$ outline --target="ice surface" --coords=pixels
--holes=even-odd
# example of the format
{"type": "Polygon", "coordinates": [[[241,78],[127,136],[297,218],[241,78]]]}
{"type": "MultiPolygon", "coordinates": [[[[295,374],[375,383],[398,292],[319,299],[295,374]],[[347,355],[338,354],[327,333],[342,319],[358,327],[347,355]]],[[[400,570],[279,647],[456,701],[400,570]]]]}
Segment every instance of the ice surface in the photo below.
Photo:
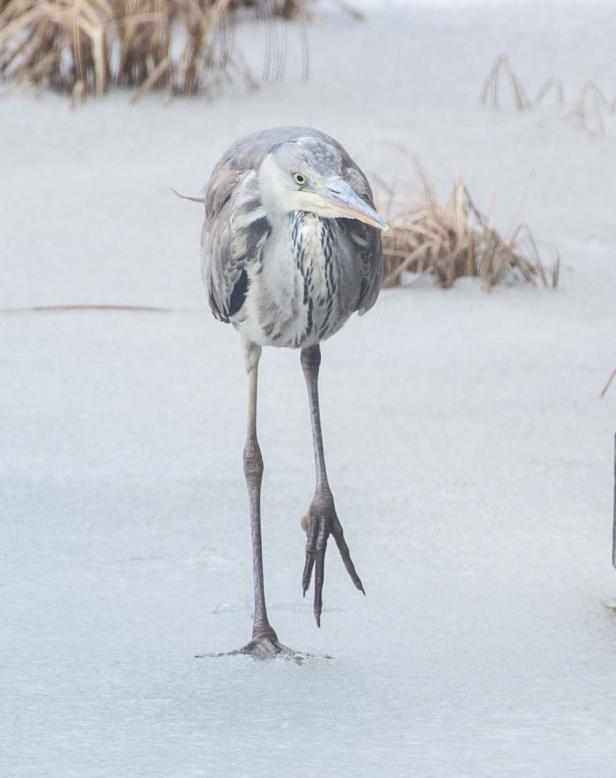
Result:
{"type": "Polygon", "coordinates": [[[165,306],[170,313],[77,312],[0,315],[1,547],[0,775],[10,778],[259,778],[263,776],[612,777],[616,755],[616,615],[602,604],[616,596],[610,557],[612,461],[616,387],[600,402],[597,395],[616,361],[615,127],[604,137],[589,137],[547,111],[525,115],[484,113],[475,106],[480,84],[498,52],[508,51],[532,86],[556,73],[576,87],[588,77],[613,78],[614,11],[611,6],[409,6],[372,9],[369,23],[350,27],[339,17],[311,28],[312,80],[304,85],[293,75],[246,98],[238,88],[217,102],[147,98],[134,109],[122,93],[72,112],[62,97],[11,94],[0,99],[0,307],[96,303],[165,306]],[[282,641],[334,660],[257,663],[245,657],[194,660],[195,653],[236,649],[249,638],[251,623],[249,532],[241,460],[246,388],[237,335],[210,318],[197,267],[201,209],[173,198],[167,185],[197,194],[228,141],[258,127],[285,123],[319,125],[341,139],[366,169],[389,178],[400,165],[396,143],[419,155],[443,196],[456,174],[463,173],[480,205],[497,192],[495,216],[502,226],[517,214],[563,253],[562,290],[508,289],[487,295],[472,281],[445,292],[428,288],[385,291],[375,309],[324,344],[321,389],[328,462],[337,506],[368,597],[354,591],[333,548],[328,553],[323,628],[318,632],[300,589],[304,537],[299,525],[313,489],[310,431],[298,354],[269,350],[261,361],[260,437],[266,465],[263,495],[265,561],[270,614],[282,641]]]}

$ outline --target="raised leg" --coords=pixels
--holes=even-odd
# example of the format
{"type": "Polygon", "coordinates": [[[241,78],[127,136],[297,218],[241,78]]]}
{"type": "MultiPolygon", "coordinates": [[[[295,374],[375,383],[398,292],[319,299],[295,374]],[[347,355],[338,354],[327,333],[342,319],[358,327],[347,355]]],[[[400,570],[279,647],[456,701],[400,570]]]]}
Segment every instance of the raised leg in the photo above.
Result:
{"type": "Polygon", "coordinates": [[[301,349],[301,361],[309,397],[315,460],[316,484],[315,493],[307,515],[302,523],[307,533],[306,555],[302,583],[304,596],[309,587],[314,567],[315,573],[314,602],[314,616],[319,627],[322,610],[322,594],[324,579],[324,565],[326,548],[329,535],[333,535],[346,568],[357,589],[365,593],[363,586],[353,564],[340,522],[337,516],[332,493],[327,479],[320,416],[318,392],[318,376],[321,359],[320,346],[316,345],[301,349]]]}
{"type": "Polygon", "coordinates": [[[257,437],[256,423],[257,415],[257,391],[258,367],[261,354],[261,347],[245,341],[244,347],[249,386],[247,436],[243,454],[244,470],[248,490],[251,526],[254,594],[254,621],[251,641],[240,652],[265,656],[282,653],[293,654],[291,650],[279,643],[277,636],[268,619],[265,600],[262,550],[260,499],[263,470],[263,461],[257,437]]]}

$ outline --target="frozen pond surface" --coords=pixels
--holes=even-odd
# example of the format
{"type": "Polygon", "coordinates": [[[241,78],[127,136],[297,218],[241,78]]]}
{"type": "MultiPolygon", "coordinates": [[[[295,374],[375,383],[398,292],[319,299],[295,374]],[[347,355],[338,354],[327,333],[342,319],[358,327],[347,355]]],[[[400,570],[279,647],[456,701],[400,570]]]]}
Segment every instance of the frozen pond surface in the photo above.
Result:
{"type": "Polygon", "coordinates": [[[269,86],[246,101],[238,92],[216,102],[146,100],[134,110],[120,94],[71,114],[62,98],[11,95],[0,99],[1,307],[88,303],[161,305],[170,313],[77,312],[0,314],[0,476],[1,502],[0,774],[9,778],[260,778],[264,776],[512,777],[613,776],[616,756],[616,615],[603,604],[616,600],[616,579],[610,564],[612,471],[616,386],[599,402],[598,394],[616,361],[616,229],[613,218],[616,128],[592,138],[551,114],[490,114],[475,108],[480,83],[500,50],[517,55],[523,75],[560,73],[576,88],[587,77],[608,78],[614,23],[607,6],[583,6],[589,46],[572,50],[582,6],[539,7],[533,12],[499,4],[488,11],[421,7],[412,11],[393,4],[340,39],[340,18],[313,31],[313,80],[269,86]],[[314,490],[309,419],[298,353],[267,351],[261,363],[260,438],[266,467],[263,494],[265,565],[270,617],[283,643],[333,660],[258,663],[248,658],[194,659],[202,651],[227,651],[246,643],[251,627],[249,523],[241,464],[246,388],[237,335],[209,317],[198,269],[199,210],[169,197],[167,184],[196,193],[229,140],[256,127],[286,123],[317,124],[341,138],[367,170],[395,170],[392,147],[400,142],[417,152],[444,195],[453,177],[463,172],[480,204],[496,189],[496,216],[506,223],[519,211],[539,236],[559,246],[563,261],[561,290],[507,289],[490,295],[468,281],[447,292],[424,288],[384,291],[375,309],[324,344],[321,389],[328,462],[336,504],[368,597],[357,595],[331,545],[327,563],[323,628],[315,629],[309,600],[301,599],[304,536],[298,524],[314,490]],[[348,63],[363,39],[372,53],[356,63],[364,96],[348,63]],[[322,59],[338,40],[336,81],[322,59]],[[423,71],[402,76],[418,59],[423,71]]]}

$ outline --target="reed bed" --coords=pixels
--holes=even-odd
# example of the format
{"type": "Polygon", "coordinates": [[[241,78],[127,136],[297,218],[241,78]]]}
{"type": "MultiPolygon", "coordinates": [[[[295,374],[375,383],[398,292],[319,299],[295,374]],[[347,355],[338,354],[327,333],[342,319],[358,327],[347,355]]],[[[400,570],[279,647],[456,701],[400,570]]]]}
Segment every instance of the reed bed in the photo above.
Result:
{"type": "MultiPolygon", "coordinates": [[[[238,77],[253,87],[256,83],[234,41],[233,26],[238,16],[251,15],[271,21],[276,18],[295,19],[300,17],[308,0],[269,0],[254,2],[247,0],[42,0],[0,0],[0,74],[4,79],[50,87],[71,94],[75,103],[90,94],[100,97],[113,85],[136,88],[135,99],[152,89],[166,88],[173,94],[188,95],[200,91],[213,95],[226,81],[238,77]]],[[[285,42],[282,35],[269,35],[266,49],[266,59],[275,61],[277,75],[283,70],[285,42]]]]}
{"type": "Polygon", "coordinates": [[[36,84],[43,82],[60,91],[70,85],[78,90],[90,90],[99,97],[106,91],[109,79],[109,32],[113,19],[113,6],[106,0],[91,0],[81,3],[74,0],[55,0],[51,2],[33,2],[26,0],[8,0],[0,15],[0,72],[4,77],[36,84]]]}
{"type": "Polygon", "coordinates": [[[455,182],[450,199],[441,205],[423,170],[418,166],[424,195],[415,202],[409,199],[402,203],[389,191],[387,203],[380,204],[388,216],[390,229],[383,234],[383,248],[385,259],[385,276],[383,286],[388,287],[399,285],[405,272],[432,275],[441,287],[450,288],[460,277],[479,277],[490,290],[500,284],[527,283],[557,288],[559,278],[559,259],[557,255],[550,269],[545,266],[532,233],[526,224],[521,223],[513,227],[507,237],[503,237],[475,205],[467,188],[461,181],[455,182]]]}

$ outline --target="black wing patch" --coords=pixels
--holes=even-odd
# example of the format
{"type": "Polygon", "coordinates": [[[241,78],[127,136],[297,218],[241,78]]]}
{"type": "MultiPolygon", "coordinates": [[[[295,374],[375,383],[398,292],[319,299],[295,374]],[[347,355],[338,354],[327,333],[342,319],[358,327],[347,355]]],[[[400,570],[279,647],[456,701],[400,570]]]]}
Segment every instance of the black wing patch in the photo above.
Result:
{"type": "Polygon", "coordinates": [[[230,298],[226,319],[228,322],[228,317],[234,315],[240,310],[244,303],[248,289],[248,276],[246,270],[242,269],[233,289],[230,298]]]}

